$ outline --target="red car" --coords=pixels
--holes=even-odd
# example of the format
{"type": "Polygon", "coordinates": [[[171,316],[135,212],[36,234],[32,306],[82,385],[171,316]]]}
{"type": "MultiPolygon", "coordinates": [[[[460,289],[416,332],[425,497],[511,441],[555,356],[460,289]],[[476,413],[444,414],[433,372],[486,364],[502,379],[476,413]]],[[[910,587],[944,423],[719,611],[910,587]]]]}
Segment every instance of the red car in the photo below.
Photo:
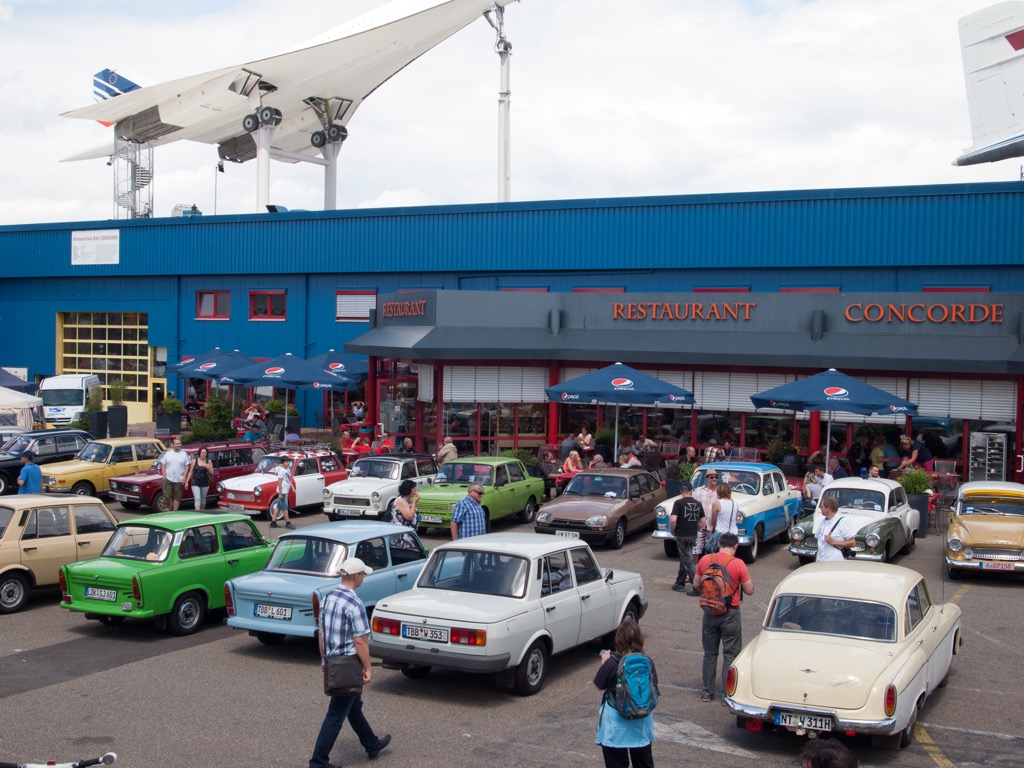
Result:
{"type": "Polygon", "coordinates": [[[292,449],[269,453],[264,456],[252,474],[218,482],[219,507],[255,516],[263,516],[269,519],[269,506],[277,495],[278,477],[272,471],[278,467],[285,456],[292,458],[291,481],[288,503],[290,509],[315,506],[319,508],[323,506],[323,490],[327,485],[347,479],[348,474],[337,454],[327,449],[292,449]]]}
{"type": "MultiPolygon", "coordinates": [[[[191,458],[203,447],[207,448],[215,468],[207,499],[207,506],[216,506],[218,481],[250,474],[266,452],[264,447],[244,442],[188,444],[182,448],[191,458]]],[[[170,511],[170,506],[167,502],[162,491],[163,483],[159,468],[155,467],[136,474],[124,475],[110,479],[110,496],[127,509],[137,509],[146,505],[156,512],[170,511]]],[[[183,488],[182,508],[192,507],[194,503],[191,486],[183,488]]]]}

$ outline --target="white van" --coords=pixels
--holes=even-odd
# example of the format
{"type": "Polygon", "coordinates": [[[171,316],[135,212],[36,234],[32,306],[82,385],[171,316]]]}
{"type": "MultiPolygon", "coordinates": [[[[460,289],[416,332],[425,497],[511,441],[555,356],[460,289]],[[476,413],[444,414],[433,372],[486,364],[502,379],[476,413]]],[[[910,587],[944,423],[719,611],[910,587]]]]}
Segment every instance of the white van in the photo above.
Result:
{"type": "Polygon", "coordinates": [[[67,374],[46,378],[41,382],[38,395],[43,401],[45,419],[48,424],[64,426],[77,419],[85,410],[91,391],[102,387],[98,376],[91,374],[67,374]]]}

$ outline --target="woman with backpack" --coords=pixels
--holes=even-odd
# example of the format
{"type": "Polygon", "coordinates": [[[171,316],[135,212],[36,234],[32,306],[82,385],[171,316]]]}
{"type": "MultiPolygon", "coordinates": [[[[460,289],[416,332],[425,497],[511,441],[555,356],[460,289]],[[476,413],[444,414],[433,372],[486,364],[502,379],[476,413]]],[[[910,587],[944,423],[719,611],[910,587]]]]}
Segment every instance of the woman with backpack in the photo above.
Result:
{"type": "Polygon", "coordinates": [[[653,709],[658,699],[656,670],[652,660],[645,656],[643,635],[637,623],[626,619],[619,626],[615,635],[615,651],[601,651],[601,665],[594,678],[594,685],[603,692],[595,743],[602,745],[605,768],[654,768],[652,744],[655,739],[653,725],[653,709]],[[645,701],[633,701],[645,714],[639,717],[634,713],[621,714],[619,709],[625,696],[623,686],[641,692],[632,699],[647,697],[645,701]],[[636,676],[636,670],[643,676],[645,669],[647,679],[631,685],[630,680],[636,676]],[[623,670],[629,664],[632,670],[623,670]]]}

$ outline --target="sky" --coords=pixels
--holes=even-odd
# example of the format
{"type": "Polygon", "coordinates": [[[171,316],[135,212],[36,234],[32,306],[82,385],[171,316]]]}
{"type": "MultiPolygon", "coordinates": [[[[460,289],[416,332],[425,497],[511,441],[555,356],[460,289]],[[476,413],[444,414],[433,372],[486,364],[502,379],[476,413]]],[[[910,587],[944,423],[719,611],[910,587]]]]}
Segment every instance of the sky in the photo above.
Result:
{"type": "MultiPolygon", "coordinates": [[[[506,33],[511,45],[511,184],[513,201],[1006,181],[1022,177],[1017,159],[957,169],[950,163],[971,141],[957,27],[959,18],[994,3],[988,0],[522,0],[506,8],[506,33]]],[[[113,174],[102,159],[63,164],[60,159],[104,142],[110,129],[59,114],[92,103],[91,75],[107,66],[144,85],[259,59],[277,53],[383,4],[383,0],[200,2],[130,3],[112,0],[0,0],[0,158],[0,225],[112,219],[113,174]]],[[[494,202],[498,193],[497,100],[500,74],[493,29],[481,18],[413,63],[369,97],[352,118],[340,158],[337,207],[346,209],[494,202]]],[[[229,165],[218,175],[216,146],[181,141],[155,150],[155,216],[170,216],[175,204],[195,205],[207,215],[255,212],[255,162],[229,165]]],[[[273,162],[270,201],[291,208],[322,209],[322,168],[273,162]]]]}

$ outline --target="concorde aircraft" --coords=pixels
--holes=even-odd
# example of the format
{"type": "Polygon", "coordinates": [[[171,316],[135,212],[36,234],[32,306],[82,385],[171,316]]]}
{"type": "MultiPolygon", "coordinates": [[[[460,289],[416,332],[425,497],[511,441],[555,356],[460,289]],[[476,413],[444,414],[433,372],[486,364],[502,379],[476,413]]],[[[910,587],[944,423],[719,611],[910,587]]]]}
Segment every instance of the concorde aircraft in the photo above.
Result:
{"type": "Polygon", "coordinates": [[[1024,2],[1014,1],[991,6],[964,17],[958,22],[973,142],[952,164],[964,166],[1024,156],[1024,2]]]}
{"type": "MultiPolygon", "coordinates": [[[[396,0],[278,55],[133,90],[95,104],[66,112],[63,116],[113,124],[116,138],[158,146],[183,139],[217,145],[221,160],[240,162],[258,158],[258,195],[261,210],[269,193],[269,157],[290,162],[309,160],[325,166],[325,207],[333,208],[335,163],[341,142],[348,136],[347,126],[357,108],[378,87],[410,63],[493,8],[500,9],[514,0],[396,0]]],[[[109,156],[112,150],[110,146],[74,155],[70,160],[109,156]]]]}

